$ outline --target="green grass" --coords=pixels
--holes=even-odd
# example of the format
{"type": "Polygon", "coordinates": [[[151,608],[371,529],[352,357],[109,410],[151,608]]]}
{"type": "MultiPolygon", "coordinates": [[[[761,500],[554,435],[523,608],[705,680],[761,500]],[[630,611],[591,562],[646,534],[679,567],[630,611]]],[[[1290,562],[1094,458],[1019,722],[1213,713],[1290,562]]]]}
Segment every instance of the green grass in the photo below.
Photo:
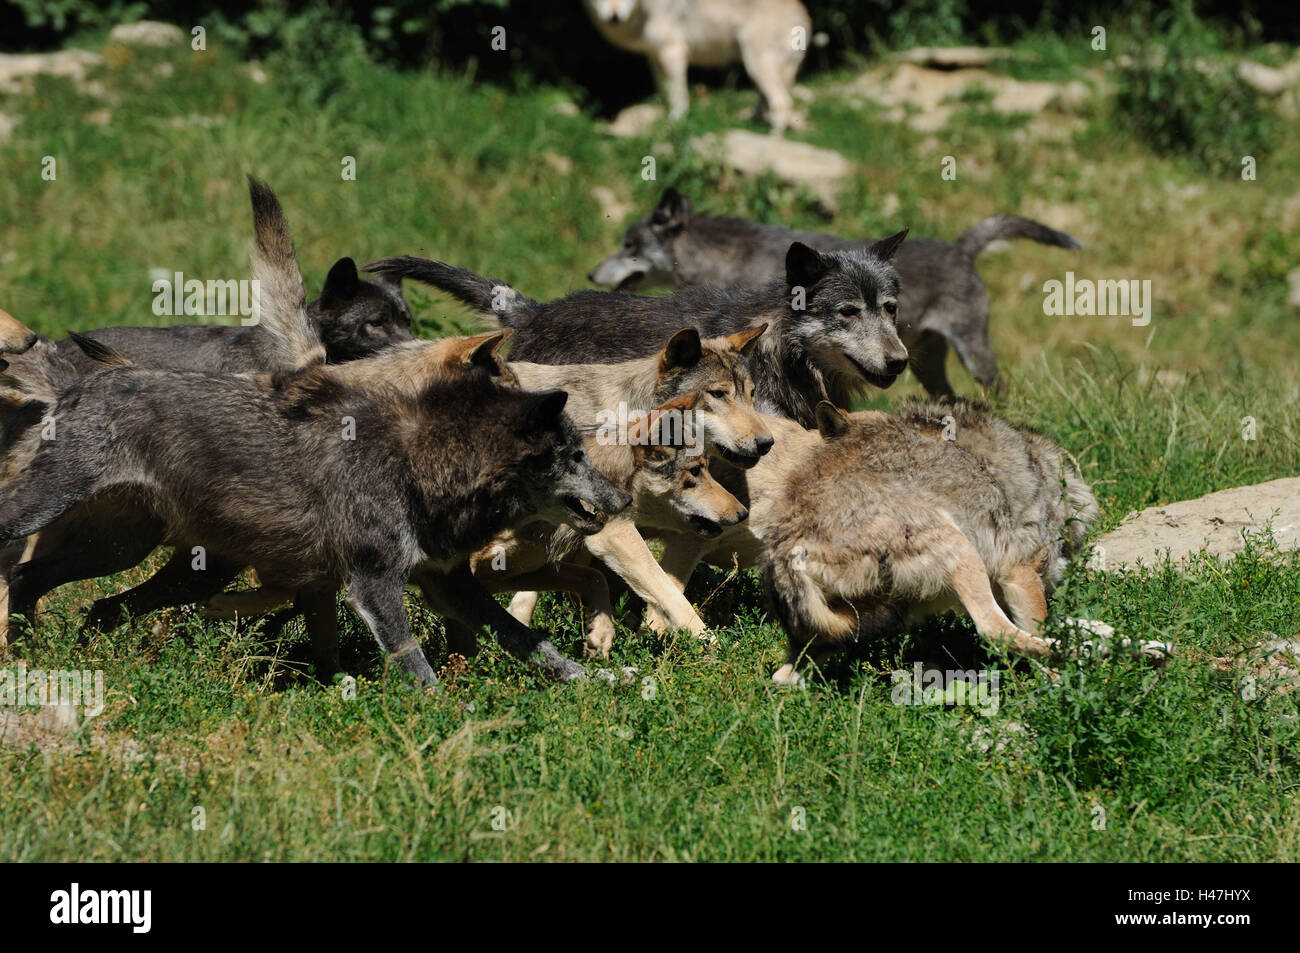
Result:
{"type": "MultiPolygon", "coordinates": [[[[984,656],[967,624],[943,620],[915,637],[897,636],[805,691],[774,691],[767,679],[782,659],[783,634],[765,616],[753,576],[729,580],[703,610],[718,626],[719,648],[620,629],[613,663],[638,669],[630,684],[548,685],[491,645],[436,698],[418,697],[387,671],[368,635],[348,616],[342,636],[346,667],[359,678],[355,700],[304,677],[302,629],[268,640],[256,626],[205,623],[186,611],[139,621],[82,645],[75,631],[86,600],[142,578],[143,570],[63,589],[48,600],[37,638],[14,649],[30,668],[103,669],[108,709],[66,745],[0,745],[0,858],[18,860],[622,859],[627,860],[1300,860],[1297,696],[1262,690],[1251,700],[1208,659],[1245,652],[1268,634],[1299,638],[1300,561],[1260,542],[1235,560],[1114,577],[1076,568],[1052,602],[1053,615],[1107,619],[1128,636],[1173,639],[1180,655],[1163,673],[1124,657],[1069,664],[1055,682],[1035,668],[984,656]],[[889,670],[951,653],[954,668],[987,663],[1001,670],[1000,710],[986,719],[967,707],[892,705],[889,670]],[[1013,721],[1024,728],[1000,751],[981,752],[971,737],[1013,721]],[[206,829],[192,830],[193,808],[204,808],[206,829]]],[[[853,234],[888,234],[900,224],[948,237],[1002,208],[1048,219],[1088,243],[1082,254],[1025,244],[981,259],[1007,388],[995,400],[1007,417],[1046,429],[1074,454],[1103,502],[1102,530],[1133,509],[1300,471],[1300,416],[1294,372],[1300,328],[1285,306],[1285,273],[1296,263],[1298,149],[1279,149],[1256,182],[1206,179],[1181,162],[1153,157],[1102,101],[1061,134],[1059,116],[1002,119],[971,100],[943,134],[921,135],[823,95],[812,104],[807,141],[845,151],[860,164],[833,221],[822,217],[809,195],[768,178],[746,182],[692,155],[689,137],[736,123],[755,98],[746,88],[697,96],[686,124],[640,141],[608,140],[588,117],[554,113],[555,90],[495,90],[458,77],[369,71],[323,108],[299,111],[220,54],[166,56],[114,48],[100,77],[113,99],[107,105],[61,81],[42,81],[33,97],[0,97],[0,109],[23,119],[0,153],[2,307],[44,332],[151,320],[149,268],[236,277],[246,274],[249,227],[244,172],[270,180],[289,213],[309,286],[318,287],[334,258],[420,253],[449,258],[544,298],[583,286],[585,272],[615,245],[622,223],[603,219],[590,187],[601,183],[642,211],[673,183],[706,208],[853,234]],[[1084,276],[1152,278],[1157,312],[1147,329],[1119,319],[1045,319],[1040,286],[1069,268],[1084,276]],[[41,156],[57,156],[58,180],[40,181],[41,156]],[[642,155],[657,155],[658,181],[640,179],[642,155]],[[958,181],[940,180],[941,157],[958,157],[958,181]],[[342,156],[358,158],[356,182],[339,178],[342,156]],[[1240,439],[1242,417],[1257,418],[1258,440],[1240,439]],[[85,118],[109,109],[108,126],[85,118]]],[[[579,614],[569,600],[546,596],[539,621],[570,654],[579,651],[579,614]]],[[[444,299],[409,291],[427,336],[475,326],[444,299]]],[[[443,657],[439,622],[410,600],[416,630],[435,659],[443,657]]],[[[1054,78],[1068,78],[1072,57],[1047,49],[1054,78]]],[[[916,388],[908,382],[871,402],[882,407],[916,388]]]]}

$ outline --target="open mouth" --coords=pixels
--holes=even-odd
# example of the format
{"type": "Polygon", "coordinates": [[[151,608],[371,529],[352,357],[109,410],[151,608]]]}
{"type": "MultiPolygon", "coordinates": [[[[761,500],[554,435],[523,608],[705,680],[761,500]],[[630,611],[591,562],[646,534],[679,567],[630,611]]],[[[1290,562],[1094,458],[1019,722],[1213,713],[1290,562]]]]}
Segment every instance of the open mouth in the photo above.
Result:
{"type": "Polygon", "coordinates": [[[717,522],[699,515],[691,515],[688,521],[694,530],[701,535],[712,538],[721,535],[722,531],[721,525],[717,522]]]}
{"type": "Polygon", "coordinates": [[[886,389],[892,385],[896,379],[897,375],[880,374],[869,371],[859,362],[846,353],[844,356],[855,369],[861,377],[871,384],[881,389],[886,389]]]}
{"type": "Polygon", "coordinates": [[[755,454],[742,454],[728,449],[719,445],[715,445],[715,448],[722,459],[731,464],[743,469],[749,469],[755,466],[761,458],[761,455],[755,454]]]}
{"type": "Polygon", "coordinates": [[[615,290],[620,291],[632,291],[639,287],[645,276],[645,271],[637,271],[632,273],[625,278],[617,285],[615,290]]]}
{"type": "Polygon", "coordinates": [[[578,497],[570,495],[561,496],[560,501],[568,513],[567,523],[584,535],[591,535],[603,529],[607,518],[584,500],[578,497]]]}

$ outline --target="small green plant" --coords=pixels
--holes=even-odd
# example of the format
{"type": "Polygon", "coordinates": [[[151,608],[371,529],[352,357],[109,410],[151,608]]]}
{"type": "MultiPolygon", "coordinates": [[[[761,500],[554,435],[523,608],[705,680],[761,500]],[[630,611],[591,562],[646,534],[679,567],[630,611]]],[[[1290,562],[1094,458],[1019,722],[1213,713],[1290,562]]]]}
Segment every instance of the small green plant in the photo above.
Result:
{"type": "Polygon", "coordinates": [[[1206,172],[1220,174],[1240,169],[1243,156],[1260,156],[1273,151],[1281,124],[1260,93],[1239,78],[1230,62],[1225,59],[1218,35],[1192,13],[1190,5],[1181,4],[1162,15],[1166,28],[1151,31],[1164,38],[1161,44],[1139,52],[1132,65],[1119,73],[1115,103],[1122,118],[1142,141],[1160,155],[1184,155],[1206,172]]]}

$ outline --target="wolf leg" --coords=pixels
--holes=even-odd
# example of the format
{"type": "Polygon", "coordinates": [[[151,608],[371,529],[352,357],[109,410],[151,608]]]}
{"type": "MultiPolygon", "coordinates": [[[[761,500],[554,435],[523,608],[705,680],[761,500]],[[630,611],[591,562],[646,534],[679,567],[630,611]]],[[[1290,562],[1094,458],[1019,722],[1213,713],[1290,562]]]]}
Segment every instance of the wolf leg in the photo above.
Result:
{"type": "Polygon", "coordinates": [[[1016,625],[1029,633],[1036,635],[1047,614],[1046,599],[1042,579],[1038,571],[1031,565],[1012,566],[997,580],[1005,602],[1016,625]]]}
{"type": "Polygon", "coordinates": [[[968,539],[954,527],[946,541],[955,557],[949,567],[947,583],[956,594],[981,635],[1018,654],[1043,659],[1054,655],[1053,644],[1017,627],[996,602],[986,568],[978,553],[968,539]]]}
{"type": "MultiPolygon", "coordinates": [[[[691,534],[664,534],[663,539],[664,546],[660,561],[660,567],[674,586],[683,593],[705,549],[705,541],[699,537],[691,534]]],[[[646,610],[646,622],[654,630],[659,631],[666,627],[664,622],[654,608],[648,606],[646,610]]]]}
{"type": "Polygon", "coordinates": [[[584,539],[584,544],[589,551],[608,565],[631,586],[633,590],[658,612],[658,617],[674,629],[685,628],[695,635],[711,642],[707,628],[682,592],[678,590],[654,559],[642,537],[630,521],[614,521],[597,533],[584,539]]]}
{"type": "Polygon", "coordinates": [[[465,565],[446,573],[425,569],[416,569],[410,578],[420,589],[430,607],[440,615],[454,618],[476,631],[483,626],[493,630],[500,645],[516,657],[537,663],[560,681],[583,679],[587,676],[583,667],[560,654],[550,642],[539,633],[526,627],[504,610],[487,592],[465,565]]]}
{"type": "Polygon", "coordinates": [[[686,113],[689,105],[687,75],[689,52],[687,44],[683,41],[672,41],[653,50],[649,55],[652,67],[669,107],[669,118],[673,120],[681,119],[686,113]]]}
{"type": "Polygon", "coordinates": [[[311,641],[311,655],[318,680],[325,684],[331,684],[334,675],[342,670],[339,655],[337,603],[338,587],[331,583],[321,583],[301,587],[293,596],[295,610],[301,613],[311,641]]]}
{"type": "Polygon", "coordinates": [[[788,35],[782,38],[784,42],[773,43],[774,38],[765,31],[742,31],[740,37],[740,49],[743,66],[765,99],[772,135],[781,136],[791,123],[793,112],[793,100],[789,91],[800,60],[794,60],[794,69],[790,70],[787,65],[793,51],[788,35]]]}
{"type": "Polygon", "coordinates": [[[402,580],[383,576],[357,574],[349,581],[348,601],[367,625],[386,655],[397,662],[424,687],[437,686],[438,679],[411,633],[402,597],[403,587],[402,580]]]}
{"type": "Polygon", "coordinates": [[[508,580],[512,584],[524,585],[536,591],[556,591],[567,592],[577,596],[583,601],[587,623],[585,654],[590,657],[609,657],[615,631],[609,590],[603,572],[594,568],[565,561],[508,580]]]}
{"type": "Polygon", "coordinates": [[[949,347],[947,340],[941,334],[927,330],[921,332],[913,342],[907,342],[907,347],[911,357],[911,368],[914,374],[930,396],[952,396],[954,392],[946,374],[946,359],[949,347]]]}
{"type": "Polygon", "coordinates": [[[166,564],[145,582],[116,595],[97,600],[93,603],[84,623],[84,629],[99,632],[120,623],[124,614],[135,617],[162,609],[200,601],[219,592],[235,578],[243,567],[209,556],[203,570],[193,569],[190,552],[179,546],[166,564]]]}

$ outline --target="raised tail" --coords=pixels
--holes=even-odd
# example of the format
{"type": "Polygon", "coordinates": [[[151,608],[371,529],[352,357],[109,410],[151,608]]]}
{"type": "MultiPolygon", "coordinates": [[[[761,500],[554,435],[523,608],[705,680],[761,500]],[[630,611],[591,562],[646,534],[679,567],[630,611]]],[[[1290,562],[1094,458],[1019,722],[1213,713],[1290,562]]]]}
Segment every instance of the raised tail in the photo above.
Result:
{"type": "Polygon", "coordinates": [[[481,313],[495,317],[503,326],[517,328],[525,324],[539,307],[537,302],[520,294],[503,281],[480,276],[466,269],[439,261],[412,256],[396,256],[371,262],[363,269],[390,279],[413,279],[440,289],[481,313]]]}
{"type": "Polygon", "coordinates": [[[252,273],[258,288],[258,313],[260,321],[274,343],[273,366],[267,370],[288,371],[325,363],[326,353],[317,330],[307,314],[304,286],[288,224],[280,204],[270,187],[250,176],[249,185],[255,232],[255,242],[252,257],[252,273]]]}
{"type": "Polygon", "coordinates": [[[1073,237],[1036,221],[1005,213],[1001,213],[984,219],[957,237],[953,243],[958,249],[972,259],[977,255],[992,241],[1019,238],[1025,238],[1044,244],[1079,250],[1084,245],[1073,237]]]}

